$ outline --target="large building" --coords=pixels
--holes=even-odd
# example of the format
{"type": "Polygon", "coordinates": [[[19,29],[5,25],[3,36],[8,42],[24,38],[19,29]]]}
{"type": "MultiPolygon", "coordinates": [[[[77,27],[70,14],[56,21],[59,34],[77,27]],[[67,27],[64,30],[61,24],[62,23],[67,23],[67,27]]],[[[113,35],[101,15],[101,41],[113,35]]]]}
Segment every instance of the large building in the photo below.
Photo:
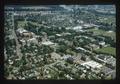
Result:
{"type": "Polygon", "coordinates": [[[99,69],[103,66],[101,64],[94,61],[87,61],[89,62],[85,62],[80,65],[82,65],[86,67],[90,67],[94,69],[99,69]]]}

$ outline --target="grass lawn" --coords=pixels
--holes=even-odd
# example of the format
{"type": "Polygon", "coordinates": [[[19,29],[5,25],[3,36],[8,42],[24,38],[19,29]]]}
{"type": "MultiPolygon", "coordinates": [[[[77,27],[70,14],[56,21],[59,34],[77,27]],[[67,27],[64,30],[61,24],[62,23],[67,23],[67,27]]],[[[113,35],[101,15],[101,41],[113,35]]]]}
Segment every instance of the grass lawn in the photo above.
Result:
{"type": "Polygon", "coordinates": [[[67,54],[77,55],[75,54],[77,53],[69,49],[66,50],[67,54]]]}
{"type": "MultiPolygon", "coordinates": [[[[26,23],[25,21],[18,21],[18,28],[21,28],[22,27],[23,29],[26,23]]],[[[29,21],[30,24],[37,26],[41,26],[41,24],[35,22],[29,21]]],[[[28,21],[27,20],[27,22],[28,22],[28,21]]]]}
{"type": "Polygon", "coordinates": [[[24,28],[25,25],[25,21],[18,21],[18,28],[24,28]]]}
{"type": "Polygon", "coordinates": [[[114,56],[116,56],[116,48],[110,47],[105,47],[100,49],[94,50],[97,52],[108,54],[110,54],[114,56]]]}
{"type": "Polygon", "coordinates": [[[105,31],[101,29],[88,29],[88,31],[93,31],[95,35],[101,35],[108,36],[112,38],[116,41],[116,33],[115,32],[111,32],[105,31]]]}

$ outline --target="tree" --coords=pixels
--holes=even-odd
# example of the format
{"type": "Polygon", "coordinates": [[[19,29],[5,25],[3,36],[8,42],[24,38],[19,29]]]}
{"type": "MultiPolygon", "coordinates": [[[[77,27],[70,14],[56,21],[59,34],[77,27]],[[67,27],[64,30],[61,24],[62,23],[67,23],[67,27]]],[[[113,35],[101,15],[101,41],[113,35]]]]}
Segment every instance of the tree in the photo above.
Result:
{"type": "Polygon", "coordinates": [[[66,46],[64,45],[60,45],[58,49],[56,49],[56,52],[61,53],[65,53],[66,51],[66,46]]]}

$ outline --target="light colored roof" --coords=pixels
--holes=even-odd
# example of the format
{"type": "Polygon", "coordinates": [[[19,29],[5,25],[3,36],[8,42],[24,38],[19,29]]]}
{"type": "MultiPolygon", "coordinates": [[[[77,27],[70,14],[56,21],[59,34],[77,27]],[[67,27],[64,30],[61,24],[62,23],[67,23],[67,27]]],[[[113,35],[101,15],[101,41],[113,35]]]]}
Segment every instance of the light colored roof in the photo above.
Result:
{"type": "Polygon", "coordinates": [[[83,26],[86,28],[94,26],[93,24],[84,24],[83,26]]]}
{"type": "Polygon", "coordinates": [[[82,29],[82,26],[77,26],[73,28],[75,30],[82,29]]]}
{"type": "Polygon", "coordinates": [[[58,36],[63,36],[60,34],[55,34],[58,36]]]}
{"type": "Polygon", "coordinates": [[[45,41],[47,42],[42,42],[43,45],[52,45],[55,44],[50,41],[45,41]]]}
{"type": "Polygon", "coordinates": [[[108,33],[112,33],[114,31],[108,31],[108,33]]]}
{"type": "Polygon", "coordinates": [[[105,45],[105,43],[106,42],[102,41],[98,43],[101,45],[105,45]]]}
{"type": "Polygon", "coordinates": [[[29,39],[29,41],[37,40],[35,39],[37,38],[33,38],[29,39]]]}
{"type": "Polygon", "coordinates": [[[80,50],[78,49],[86,51],[85,49],[81,47],[78,47],[75,49],[80,50]]]}
{"type": "Polygon", "coordinates": [[[89,62],[85,62],[80,65],[87,66],[89,66],[93,68],[101,68],[102,66],[102,65],[94,61],[87,61],[89,62]]]}
{"type": "Polygon", "coordinates": [[[26,41],[22,39],[19,41],[24,42],[26,41]]]}
{"type": "Polygon", "coordinates": [[[89,24],[84,24],[84,26],[88,27],[92,26],[89,24]]]}
{"type": "Polygon", "coordinates": [[[22,28],[20,28],[16,30],[20,33],[26,32],[28,31],[22,28]]]}
{"type": "Polygon", "coordinates": [[[20,14],[14,13],[14,15],[18,15],[20,14]]]}

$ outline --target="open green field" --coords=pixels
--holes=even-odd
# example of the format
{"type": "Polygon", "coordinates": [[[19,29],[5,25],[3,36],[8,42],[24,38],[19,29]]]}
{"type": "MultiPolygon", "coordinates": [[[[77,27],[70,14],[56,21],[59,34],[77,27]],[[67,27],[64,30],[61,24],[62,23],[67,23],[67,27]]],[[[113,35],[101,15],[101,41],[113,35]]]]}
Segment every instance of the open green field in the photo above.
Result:
{"type": "Polygon", "coordinates": [[[20,27],[24,28],[25,24],[25,21],[18,21],[18,28],[22,28],[20,27]]]}
{"type": "Polygon", "coordinates": [[[33,25],[37,26],[41,26],[41,24],[35,22],[29,21],[18,21],[18,28],[22,28],[20,27],[24,28],[25,24],[27,24],[27,22],[28,22],[33,25]]]}
{"type": "Polygon", "coordinates": [[[108,54],[115,56],[116,56],[116,48],[110,47],[105,47],[103,48],[102,48],[95,50],[96,52],[108,54]]]}
{"type": "Polygon", "coordinates": [[[88,31],[93,31],[95,35],[99,35],[108,36],[112,38],[116,41],[116,33],[115,32],[111,32],[105,31],[101,29],[88,29],[88,31]]]}
{"type": "Polygon", "coordinates": [[[66,50],[67,54],[77,55],[75,54],[77,53],[69,49],[66,50]]]}

